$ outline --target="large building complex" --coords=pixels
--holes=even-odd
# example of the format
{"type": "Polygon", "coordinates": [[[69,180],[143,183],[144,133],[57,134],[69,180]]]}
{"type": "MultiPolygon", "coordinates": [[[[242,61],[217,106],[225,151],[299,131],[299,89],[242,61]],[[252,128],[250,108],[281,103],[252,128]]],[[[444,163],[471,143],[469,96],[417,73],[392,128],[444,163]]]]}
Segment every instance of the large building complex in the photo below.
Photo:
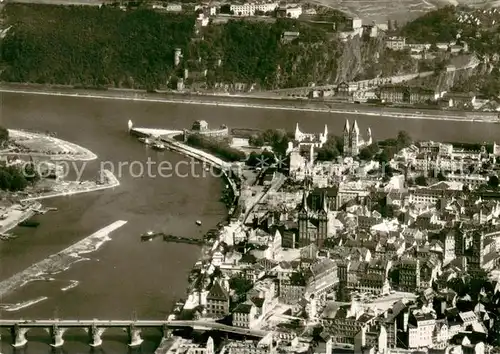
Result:
{"type": "Polygon", "coordinates": [[[264,2],[258,3],[260,2],[252,3],[234,4],[230,4],[230,10],[234,15],[241,16],[254,16],[258,12],[267,13],[275,11],[279,7],[278,3],[274,2],[264,2]]]}

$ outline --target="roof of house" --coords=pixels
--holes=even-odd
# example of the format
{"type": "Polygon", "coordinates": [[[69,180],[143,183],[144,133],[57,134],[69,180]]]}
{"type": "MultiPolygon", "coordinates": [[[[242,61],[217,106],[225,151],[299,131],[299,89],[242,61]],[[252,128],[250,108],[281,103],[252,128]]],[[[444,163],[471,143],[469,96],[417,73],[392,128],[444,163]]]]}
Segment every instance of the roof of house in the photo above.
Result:
{"type": "Polygon", "coordinates": [[[264,301],[264,299],[259,297],[253,297],[251,300],[254,305],[258,308],[262,308],[264,301]]]}
{"type": "Polygon", "coordinates": [[[212,286],[207,295],[207,299],[218,300],[224,300],[224,301],[229,299],[229,295],[227,292],[221,285],[218,281],[215,281],[212,286]]]}
{"type": "Polygon", "coordinates": [[[234,310],[233,313],[240,313],[249,314],[251,311],[253,305],[251,304],[245,303],[241,303],[243,304],[239,304],[234,310]]]}

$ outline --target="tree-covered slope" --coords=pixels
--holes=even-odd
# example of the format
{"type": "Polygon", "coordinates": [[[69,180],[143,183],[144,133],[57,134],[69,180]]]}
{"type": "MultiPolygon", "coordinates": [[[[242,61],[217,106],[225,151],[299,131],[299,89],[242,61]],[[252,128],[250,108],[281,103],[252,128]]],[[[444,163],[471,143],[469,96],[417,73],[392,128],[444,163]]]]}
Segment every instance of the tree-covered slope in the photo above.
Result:
{"type": "Polygon", "coordinates": [[[275,23],[232,21],[222,25],[212,25],[202,28],[200,34],[195,34],[195,15],[158,13],[147,9],[124,11],[110,7],[85,7],[7,4],[3,14],[7,25],[13,26],[1,43],[2,80],[8,81],[79,85],[154,88],[165,86],[173,77],[182,75],[183,69],[202,71],[207,70],[207,81],[212,84],[216,82],[257,84],[263,87],[270,88],[303,85],[310,81],[335,80],[335,60],[339,47],[337,41],[328,39],[324,32],[292,20],[279,20],[275,23]],[[290,43],[282,43],[280,39],[285,30],[300,31],[300,38],[290,43]],[[174,51],[177,46],[183,50],[183,59],[180,68],[174,68],[174,51]]]}
{"type": "Polygon", "coordinates": [[[175,46],[186,46],[192,34],[194,18],[176,15],[166,15],[144,10],[124,12],[114,8],[45,6],[41,5],[7,5],[5,9],[7,22],[12,28],[2,42],[1,49],[1,60],[5,68],[1,78],[8,81],[67,84],[128,86],[165,83],[173,65],[173,54],[175,46]]]}

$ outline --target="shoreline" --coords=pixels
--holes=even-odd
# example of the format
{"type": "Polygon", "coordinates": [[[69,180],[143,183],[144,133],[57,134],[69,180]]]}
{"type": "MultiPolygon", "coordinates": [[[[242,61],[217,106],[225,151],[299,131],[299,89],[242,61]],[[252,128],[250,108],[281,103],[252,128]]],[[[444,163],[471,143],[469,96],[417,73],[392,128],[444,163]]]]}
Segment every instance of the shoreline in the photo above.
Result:
{"type": "Polygon", "coordinates": [[[41,279],[45,279],[44,275],[51,275],[60,273],[70,268],[75,263],[85,260],[81,255],[97,251],[103,244],[111,239],[109,235],[128,222],[123,220],[118,220],[102,228],[96,232],[73,244],[59,252],[51,255],[4,280],[0,282],[0,297],[3,297],[33,281],[41,279]]]}
{"type": "Polygon", "coordinates": [[[22,141],[38,141],[41,145],[46,144],[54,144],[47,147],[49,152],[44,152],[27,149],[29,151],[23,152],[18,152],[6,150],[1,152],[2,155],[25,156],[45,157],[53,161],[63,160],[72,161],[90,161],[95,160],[99,157],[88,149],[74,143],[54,137],[48,136],[42,133],[38,133],[14,129],[8,129],[9,135],[9,140],[11,140],[18,145],[22,145],[22,141]],[[61,149],[67,153],[58,154],[54,151],[50,152],[51,151],[57,148],[61,149]]]}
{"type": "Polygon", "coordinates": [[[103,170],[102,173],[104,173],[106,178],[106,183],[102,185],[96,185],[87,189],[81,190],[77,190],[66,192],[67,191],[61,192],[58,191],[54,192],[49,192],[43,195],[34,197],[29,197],[21,200],[21,202],[35,201],[40,200],[59,197],[68,196],[104,190],[116,187],[120,185],[120,183],[118,179],[111,171],[107,170],[103,170]]]}
{"type": "MultiPolygon", "coordinates": [[[[9,135],[9,139],[15,143],[22,146],[22,141],[34,142],[44,146],[49,152],[32,151],[28,146],[26,152],[16,152],[9,150],[0,151],[2,155],[38,157],[46,158],[50,161],[90,161],[95,160],[99,157],[88,149],[74,143],[40,133],[14,129],[8,129],[9,135]],[[58,150],[64,152],[60,154],[57,153],[58,150]]],[[[70,186],[68,191],[51,191],[38,196],[23,198],[19,199],[19,203],[23,203],[37,201],[52,198],[93,192],[116,187],[120,185],[119,181],[109,170],[102,170],[106,183],[101,185],[97,184],[86,189],[78,189],[79,185],[70,186]]],[[[22,222],[27,220],[37,214],[36,209],[41,209],[41,204],[38,201],[6,225],[0,226],[0,234],[4,234],[16,227],[22,222]]],[[[7,212],[10,214],[13,210],[7,212]]],[[[70,183],[75,181],[68,181],[70,183]]]]}
{"type": "MultiPolygon", "coordinates": [[[[191,157],[202,162],[218,169],[222,172],[222,177],[228,182],[232,189],[236,198],[239,194],[239,190],[236,183],[233,178],[230,177],[228,173],[231,167],[231,163],[225,161],[207,152],[190,146],[181,142],[175,140],[172,138],[180,132],[176,131],[137,127],[131,127],[128,134],[144,137],[151,137],[154,135],[159,135],[161,140],[166,144],[168,149],[183,156],[191,157]]],[[[242,178],[240,177],[235,174],[236,178],[242,178]]]]}
{"type": "Polygon", "coordinates": [[[83,98],[149,102],[229,107],[310,112],[359,115],[376,116],[403,119],[433,120],[487,123],[500,123],[497,112],[490,113],[480,112],[459,111],[462,115],[445,114],[446,111],[425,112],[414,112],[417,108],[396,108],[400,111],[382,111],[366,106],[352,104],[352,108],[336,108],[326,107],[324,102],[322,107],[318,107],[319,102],[309,101],[296,101],[311,107],[294,105],[289,103],[290,99],[278,99],[247,96],[213,95],[193,95],[188,98],[176,97],[174,92],[165,97],[158,93],[149,93],[142,91],[116,89],[103,91],[81,90],[70,88],[36,88],[32,86],[18,87],[7,87],[0,85],[0,92],[26,94],[83,98]],[[275,101],[277,104],[261,103],[247,103],[242,100],[250,100],[275,101]]]}
{"type": "Polygon", "coordinates": [[[11,230],[16,227],[21,223],[29,219],[38,213],[35,210],[41,208],[41,203],[34,203],[34,205],[30,206],[27,210],[23,211],[22,212],[19,217],[11,221],[6,225],[2,225],[0,228],[0,235],[8,233],[11,230]]]}

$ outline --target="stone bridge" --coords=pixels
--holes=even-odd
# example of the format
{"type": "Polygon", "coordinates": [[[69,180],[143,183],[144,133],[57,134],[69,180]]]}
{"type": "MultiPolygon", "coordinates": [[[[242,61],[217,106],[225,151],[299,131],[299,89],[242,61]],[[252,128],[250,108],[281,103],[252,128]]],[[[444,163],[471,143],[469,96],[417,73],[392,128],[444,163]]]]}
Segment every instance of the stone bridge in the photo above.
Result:
{"type": "Polygon", "coordinates": [[[12,345],[17,348],[24,347],[28,341],[26,337],[30,329],[41,328],[47,331],[50,335],[52,339],[52,347],[61,347],[64,343],[63,335],[68,329],[77,328],[83,329],[89,336],[89,344],[93,347],[99,347],[102,343],[102,336],[107,329],[112,328],[121,328],[127,331],[129,339],[129,346],[133,347],[140,346],[143,341],[141,337],[141,330],[147,328],[156,328],[162,331],[164,337],[170,336],[173,329],[177,328],[188,327],[198,330],[217,330],[222,332],[238,334],[251,337],[265,337],[266,331],[253,330],[242,328],[234,327],[214,322],[201,320],[190,321],[170,320],[134,320],[71,320],[45,319],[47,320],[0,320],[0,329],[7,328],[11,330],[13,341],[12,345]]]}

